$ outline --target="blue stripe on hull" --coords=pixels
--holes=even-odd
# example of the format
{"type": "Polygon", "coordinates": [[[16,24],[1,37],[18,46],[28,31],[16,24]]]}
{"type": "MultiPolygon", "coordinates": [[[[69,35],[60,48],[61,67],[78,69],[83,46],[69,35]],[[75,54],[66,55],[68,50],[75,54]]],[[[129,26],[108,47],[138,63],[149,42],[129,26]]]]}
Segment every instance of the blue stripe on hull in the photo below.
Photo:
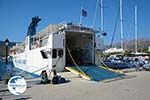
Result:
{"type": "Polygon", "coordinates": [[[13,71],[13,75],[18,75],[22,76],[26,78],[36,78],[41,76],[39,75],[34,73],[28,72],[24,70],[20,69],[16,67],[14,67],[13,71]]]}

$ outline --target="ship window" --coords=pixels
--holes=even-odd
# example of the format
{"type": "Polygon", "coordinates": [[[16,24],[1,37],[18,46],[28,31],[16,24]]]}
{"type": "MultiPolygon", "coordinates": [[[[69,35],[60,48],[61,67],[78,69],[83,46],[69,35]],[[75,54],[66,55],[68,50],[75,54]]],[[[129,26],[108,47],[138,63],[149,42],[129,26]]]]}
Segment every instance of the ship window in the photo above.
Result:
{"type": "Polygon", "coordinates": [[[57,56],[57,50],[55,49],[53,49],[52,54],[52,58],[56,58],[57,56]]]}
{"type": "Polygon", "coordinates": [[[48,59],[48,57],[46,53],[47,52],[41,51],[42,56],[44,59],[48,59]]]}
{"type": "Polygon", "coordinates": [[[51,51],[46,51],[47,57],[50,58],[51,56],[51,51]]]}
{"type": "Polygon", "coordinates": [[[58,56],[61,57],[63,56],[63,50],[62,49],[58,51],[58,56]]]}

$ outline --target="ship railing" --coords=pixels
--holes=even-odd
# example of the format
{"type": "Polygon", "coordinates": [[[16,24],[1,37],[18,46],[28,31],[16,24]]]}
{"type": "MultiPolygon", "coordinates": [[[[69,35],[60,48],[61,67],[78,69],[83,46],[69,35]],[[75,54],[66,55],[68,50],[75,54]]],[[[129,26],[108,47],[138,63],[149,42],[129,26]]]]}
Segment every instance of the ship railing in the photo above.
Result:
{"type": "Polygon", "coordinates": [[[41,47],[46,46],[48,41],[48,36],[43,36],[45,37],[40,37],[39,39],[39,37],[32,39],[34,40],[30,43],[31,45],[31,49],[35,49],[41,47]]]}
{"type": "Polygon", "coordinates": [[[66,24],[67,28],[66,26],[65,31],[69,32],[67,31],[71,32],[75,32],[86,33],[93,34],[98,32],[96,31],[92,28],[88,27],[85,27],[77,25],[70,23],[68,23],[66,24]]]}

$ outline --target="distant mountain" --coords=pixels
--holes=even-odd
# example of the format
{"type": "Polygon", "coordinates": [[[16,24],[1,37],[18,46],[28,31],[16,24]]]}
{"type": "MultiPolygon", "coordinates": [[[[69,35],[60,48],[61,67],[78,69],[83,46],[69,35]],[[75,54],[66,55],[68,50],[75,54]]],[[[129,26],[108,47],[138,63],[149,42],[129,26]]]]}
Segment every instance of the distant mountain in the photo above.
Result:
{"type": "MultiPolygon", "coordinates": [[[[6,52],[4,51],[6,50],[5,43],[4,41],[0,41],[0,57],[6,56],[5,55],[6,52]]],[[[10,42],[9,45],[9,47],[11,47],[17,43],[19,42],[10,42]]]]}
{"type": "MultiPolygon", "coordinates": [[[[150,39],[146,38],[148,39],[142,38],[144,39],[138,39],[138,43],[137,41],[138,45],[138,50],[139,52],[142,51],[140,52],[144,51],[148,50],[148,49],[150,45],[150,39]]],[[[123,46],[124,44],[124,48],[128,51],[135,51],[135,40],[131,40],[127,41],[124,41],[123,46]]],[[[120,48],[120,42],[116,43],[115,44],[114,42],[113,47],[117,47],[120,48]]],[[[110,46],[106,46],[106,48],[108,47],[110,46]]]]}
{"type": "MultiPolygon", "coordinates": [[[[147,51],[150,45],[150,39],[139,39],[137,43],[138,43],[137,47],[138,45],[138,51],[141,52],[139,51],[143,52],[142,51],[144,52],[146,49],[147,51]]],[[[127,46],[126,45],[127,50],[132,51],[136,50],[135,49],[135,40],[131,40],[131,42],[130,40],[127,46]]],[[[126,44],[126,43],[125,42],[125,44],[126,44]]]]}

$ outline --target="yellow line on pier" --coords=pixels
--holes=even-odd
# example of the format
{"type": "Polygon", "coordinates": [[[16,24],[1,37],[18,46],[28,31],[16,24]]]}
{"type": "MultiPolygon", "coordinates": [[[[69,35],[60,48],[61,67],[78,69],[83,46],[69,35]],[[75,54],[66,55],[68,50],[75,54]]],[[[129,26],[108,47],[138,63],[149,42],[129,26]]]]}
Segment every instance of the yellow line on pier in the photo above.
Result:
{"type": "Polygon", "coordinates": [[[71,72],[76,74],[77,75],[78,75],[84,79],[89,80],[91,80],[91,77],[85,74],[84,74],[81,72],[71,67],[65,67],[65,69],[71,72]]]}

